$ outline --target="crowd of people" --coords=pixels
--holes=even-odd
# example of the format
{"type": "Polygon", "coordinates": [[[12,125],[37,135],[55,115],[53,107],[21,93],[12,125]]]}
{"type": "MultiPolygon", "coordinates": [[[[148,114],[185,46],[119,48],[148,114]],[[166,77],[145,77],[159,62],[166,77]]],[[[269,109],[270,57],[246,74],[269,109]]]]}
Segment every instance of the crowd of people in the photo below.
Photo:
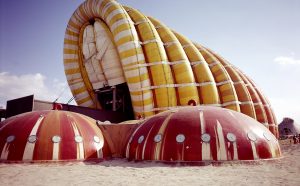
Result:
{"type": "Polygon", "coordinates": [[[296,135],[295,136],[294,134],[293,139],[294,144],[300,143],[300,134],[296,135]]]}

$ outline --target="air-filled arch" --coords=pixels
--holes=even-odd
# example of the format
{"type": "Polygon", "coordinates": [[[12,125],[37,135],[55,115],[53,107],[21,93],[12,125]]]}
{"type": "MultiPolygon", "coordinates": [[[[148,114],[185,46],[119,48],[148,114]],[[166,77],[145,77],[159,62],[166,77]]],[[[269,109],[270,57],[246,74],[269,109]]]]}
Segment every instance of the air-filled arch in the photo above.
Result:
{"type": "Polygon", "coordinates": [[[132,110],[136,118],[152,116],[162,111],[191,104],[196,105],[206,105],[226,108],[246,114],[262,123],[277,135],[277,127],[275,117],[268,101],[251,79],[236,67],[208,48],[194,42],[172,30],[156,19],[146,16],[137,10],[124,6],[115,1],[109,0],[87,0],[79,6],[70,19],[65,33],[64,48],[64,63],[67,80],[77,103],[82,106],[117,110],[125,107],[132,110]],[[113,107],[108,105],[113,103],[113,107]]]}

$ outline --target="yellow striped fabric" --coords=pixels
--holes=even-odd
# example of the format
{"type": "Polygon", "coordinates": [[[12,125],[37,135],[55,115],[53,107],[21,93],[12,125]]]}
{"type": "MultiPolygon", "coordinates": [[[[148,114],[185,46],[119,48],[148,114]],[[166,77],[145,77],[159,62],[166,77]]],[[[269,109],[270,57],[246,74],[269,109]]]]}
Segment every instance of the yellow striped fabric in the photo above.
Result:
{"type": "MultiPolygon", "coordinates": [[[[112,0],[87,0],[77,8],[71,17],[66,29],[64,43],[64,63],[65,71],[68,82],[76,101],[79,105],[96,108],[100,108],[101,106],[95,95],[95,91],[89,78],[88,72],[85,68],[82,50],[83,30],[94,21],[99,21],[103,26],[111,37],[112,42],[115,46],[123,73],[130,92],[134,112],[136,117],[148,117],[165,110],[190,104],[203,105],[212,105],[226,108],[241,112],[263,123],[269,123],[269,126],[276,124],[276,119],[268,100],[255,85],[251,79],[234,66],[213,51],[191,41],[187,38],[169,28],[154,18],[148,17],[137,10],[121,5],[117,2],[112,0]]],[[[106,66],[110,61],[105,61],[106,66]]],[[[102,73],[107,76],[105,71],[102,73]]]]}

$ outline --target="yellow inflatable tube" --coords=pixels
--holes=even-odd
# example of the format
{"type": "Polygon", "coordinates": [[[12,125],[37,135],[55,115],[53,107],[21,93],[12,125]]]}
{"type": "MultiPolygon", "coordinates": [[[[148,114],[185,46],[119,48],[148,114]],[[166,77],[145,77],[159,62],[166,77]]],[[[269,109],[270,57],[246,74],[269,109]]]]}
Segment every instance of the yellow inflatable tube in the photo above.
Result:
{"type": "Polygon", "coordinates": [[[220,100],[214,78],[212,72],[211,72],[207,63],[199,51],[194,45],[191,41],[182,35],[173,31],[173,32],[181,44],[188,58],[194,74],[196,82],[198,83],[199,95],[200,100],[202,105],[220,105],[220,100]]]}
{"type": "MultiPolygon", "coordinates": [[[[249,78],[238,69],[220,56],[209,49],[193,42],[176,32],[171,30],[165,25],[153,18],[149,17],[134,9],[120,5],[117,1],[110,0],[87,0],[77,8],[70,19],[65,33],[64,46],[64,61],[65,71],[69,85],[76,101],[79,105],[94,108],[102,108],[96,95],[99,88],[103,87],[101,82],[107,82],[108,86],[116,86],[120,83],[125,83],[128,87],[134,114],[138,117],[148,117],[165,110],[187,105],[212,105],[226,108],[241,112],[257,120],[265,125],[275,134],[277,130],[276,119],[267,99],[249,78]],[[83,34],[86,27],[94,24],[95,20],[99,22],[103,29],[98,32],[106,31],[102,37],[108,36],[114,47],[110,46],[110,52],[106,53],[105,49],[97,48],[105,58],[98,57],[100,70],[91,70],[91,64],[84,65],[90,58],[84,58],[83,51],[83,34]],[[94,80],[96,75],[99,80],[94,80]],[[98,77],[97,73],[101,73],[98,77]]],[[[106,46],[100,37],[98,42],[106,46]]]]}
{"type": "Polygon", "coordinates": [[[176,88],[168,86],[175,83],[174,82],[170,67],[167,63],[167,55],[164,49],[163,44],[154,26],[147,17],[142,14],[136,10],[125,7],[128,13],[135,25],[135,27],[140,37],[140,42],[142,45],[145,54],[145,60],[147,64],[145,64],[148,68],[151,79],[152,84],[151,89],[154,95],[154,109],[156,112],[165,110],[171,107],[177,106],[177,101],[175,89],[176,88]]]}
{"type": "Polygon", "coordinates": [[[194,100],[199,105],[199,98],[197,89],[195,85],[195,81],[192,69],[187,57],[180,43],[176,37],[169,28],[162,24],[158,21],[153,18],[149,18],[153,24],[157,29],[159,35],[161,39],[164,44],[165,48],[172,70],[174,79],[176,84],[175,85],[178,95],[178,104],[183,106],[188,104],[190,100],[194,100]]]}

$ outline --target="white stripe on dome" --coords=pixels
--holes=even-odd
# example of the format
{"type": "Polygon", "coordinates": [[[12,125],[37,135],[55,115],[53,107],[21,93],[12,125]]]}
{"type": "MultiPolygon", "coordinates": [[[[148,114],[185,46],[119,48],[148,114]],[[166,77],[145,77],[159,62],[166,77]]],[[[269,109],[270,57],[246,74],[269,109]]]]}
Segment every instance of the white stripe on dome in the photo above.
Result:
{"type": "MultiPolygon", "coordinates": [[[[80,135],[79,131],[75,122],[73,121],[71,121],[71,125],[73,129],[74,135],[74,139],[73,143],[74,143],[78,144],[76,145],[77,147],[77,156],[76,156],[78,160],[84,159],[84,151],[83,142],[77,143],[76,143],[75,138],[76,136],[80,136],[80,135]]],[[[72,118],[71,117],[71,116],[68,115],[68,117],[72,118]]],[[[71,119],[73,120],[73,118],[71,119]]]]}
{"type": "MultiPolygon", "coordinates": [[[[31,143],[27,141],[24,151],[22,160],[23,159],[24,160],[31,160],[33,159],[33,155],[35,146],[35,142],[33,143],[31,143]]],[[[36,122],[29,135],[30,136],[36,136],[38,130],[40,125],[44,118],[45,117],[41,115],[36,122]]]]}
{"type": "Polygon", "coordinates": [[[217,124],[215,129],[216,137],[217,137],[216,142],[217,156],[217,160],[227,160],[227,155],[225,145],[225,141],[224,136],[223,129],[219,121],[217,120],[216,119],[217,124]]]}

